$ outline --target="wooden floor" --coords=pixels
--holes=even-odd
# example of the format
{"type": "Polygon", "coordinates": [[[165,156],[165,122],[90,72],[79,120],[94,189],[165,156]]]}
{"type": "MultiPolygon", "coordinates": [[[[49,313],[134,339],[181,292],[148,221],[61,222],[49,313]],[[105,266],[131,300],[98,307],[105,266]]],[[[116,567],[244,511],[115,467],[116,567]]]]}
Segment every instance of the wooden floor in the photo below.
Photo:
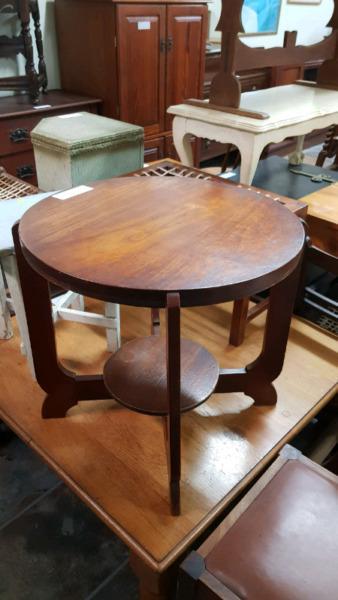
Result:
{"type": "MultiPolygon", "coordinates": [[[[0,417],[5,421],[52,466],[89,507],[155,571],[162,572],[175,560],[279,450],[334,395],[337,378],[335,339],[312,326],[294,318],[283,372],[276,383],[279,399],[275,407],[253,407],[251,399],[241,394],[213,395],[207,403],[182,418],[182,516],[172,517],[169,510],[166,462],[161,419],[133,413],[119,406],[111,400],[85,403],[73,408],[65,419],[41,420],[40,409],[44,394],[31,379],[24,359],[19,352],[18,337],[0,343],[0,417]]],[[[248,325],[245,343],[239,349],[227,346],[231,304],[183,310],[183,332],[185,336],[203,343],[218,359],[222,367],[242,366],[258,355],[262,337],[264,314],[248,325]]],[[[58,324],[58,345],[59,353],[67,367],[80,372],[99,372],[106,357],[104,331],[82,325],[63,322],[58,324]]],[[[122,307],[122,334],[124,340],[149,333],[149,310],[122,307]]]]}

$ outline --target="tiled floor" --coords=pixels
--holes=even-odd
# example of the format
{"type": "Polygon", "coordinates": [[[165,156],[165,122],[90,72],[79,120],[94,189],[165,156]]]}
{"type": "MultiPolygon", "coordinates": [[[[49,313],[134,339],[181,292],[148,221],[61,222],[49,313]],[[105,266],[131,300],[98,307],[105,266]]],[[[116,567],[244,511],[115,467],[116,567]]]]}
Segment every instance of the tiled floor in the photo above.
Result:
{"type": "Polygon", "coordinates": [[[128,552],[124,544],[83,505],[33,453],[30,449],[14,436],[10,437],[0,429],[0,600],[134,600],[138,599],[137,582],[128,565],[128,552]]]}

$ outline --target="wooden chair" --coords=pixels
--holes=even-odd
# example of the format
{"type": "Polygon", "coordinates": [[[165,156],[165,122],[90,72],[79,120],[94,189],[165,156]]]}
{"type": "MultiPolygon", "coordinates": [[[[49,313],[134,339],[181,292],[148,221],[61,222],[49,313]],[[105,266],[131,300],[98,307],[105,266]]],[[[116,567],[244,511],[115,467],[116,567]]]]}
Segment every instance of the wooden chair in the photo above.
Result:
{"type": "Polygon", "coordinates": [[[327,158],[335,158],[333,165],[338,170],[338,125],[333,125],[329,130],[323,145],[323,147],[319,154],[317,158],[316,165],[322,167],[324,163],[327,158]]]}
{"type": "Polygon", "coordinates": [[[26,90],[29,92],[33,104],[37,103],[39,99],[40,88],[44,93],[47,89],[47,76],[44,58],[39,9],[38,0],[0,0],[0,11],[8,13],[17,13],[19,21],[21,22],[21,35],[10,38],[6,36],[0,36],[0,57],[6,58],[22,54],[26,60],[25,67],[26,75],[5,77],[0,78],[0,89],[17,91],[26,90]],[[30,17],[32,16],[34,24],[35,42],[38,55],[38,72],[34,67],[33,42],[30,30],[30,17]]]}
{"type": "Polygon", "coordinates": [[[338,477],[305,457],[288,445],[277,460],[222,522],[198,550],[190,554],[181,566],[178,600],[232,600],[246,598],[253,600],[280,600],[295,598],[299,600],[322,599],[332,599],[337,597],[338,577],[335,560],[338,550],[338,540],[335,527],[338,517],[338,477]]]}
{"type": "MultiPolygon", "coordinates": [[[[11,227],[30,207],[51,195],[51,192],[37,193],[37,189],[8,174],[0,166],[0,198],[3,202],[0,214],[0,339],[9,339],[13,334],[11,319],[11,311],[15,312],[21,340],[21,352],[26,355],[31,374],[35,379],[35,372],[32,355],[31,347],[16,260],[11,232],[11,227]],[[7,295],[7,288],[10,295],[7,295]]],[[[108,351],[113,352],[120,346],[120,329],[119,306],[111,303],[105,303],[105,315],[84,311],[84,297],[69,291],[52,298],[52,313],[54,322],[63,319],[102,327],[106,329],[108,351]]]]}

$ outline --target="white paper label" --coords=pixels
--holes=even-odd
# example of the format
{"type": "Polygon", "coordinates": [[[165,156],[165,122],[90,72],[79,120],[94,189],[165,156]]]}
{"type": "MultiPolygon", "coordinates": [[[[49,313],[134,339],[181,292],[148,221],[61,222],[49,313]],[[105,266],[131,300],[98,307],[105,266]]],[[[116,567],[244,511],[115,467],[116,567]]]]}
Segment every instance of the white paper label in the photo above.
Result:
{"type": "Polygon", "coordinates": [[[60,115],[58,118],[62,119],[66,119],[80,117],[82,116],[82,113],[76,112],[78,113],[73,113],[64,115],[60,115]]]}
{"type": "Polygon", "coordinates": [[[34,109],[37,110],[48,108],[52,107],[51,106],[50,104],[44,104],[46,105],[33,106],[34,109]]]}
{"type": "Polygon", "coordinates": [[[140,30],[149,30],[151,29],[151,25],[150,21],[138,21],[137,26],[139,31],[140,30]]]}
{"type": "Polygon", "coordinates": [[[226,172],[219,175],[221,177],[225,179],[228,179],[233,177],[236,176],[236,173],[231,171],[230,172],[226,172]]]}
{"type": "Polygon", "coordinates": [[[53,195],[53,199],[54,198],[62,200],[66,200],[68,199],[82,194],[93,190],[94,189],[90,187],[85,185],[81,185],[74,188],[69,189],[57,194],[53,195]]]}

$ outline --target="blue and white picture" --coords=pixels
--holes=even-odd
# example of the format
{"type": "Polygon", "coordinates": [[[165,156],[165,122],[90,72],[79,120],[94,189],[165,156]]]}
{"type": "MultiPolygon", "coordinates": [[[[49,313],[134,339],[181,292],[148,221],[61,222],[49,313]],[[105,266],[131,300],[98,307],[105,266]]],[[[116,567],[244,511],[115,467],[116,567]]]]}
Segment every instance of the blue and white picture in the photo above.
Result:
{"type": "Polygon", "coordinates": [[[246,34],[269,33],[277,33],[280,12],[281,4],[281,0],[245,0],[242,9],[242,22],[244,31],[246,34]]]}

